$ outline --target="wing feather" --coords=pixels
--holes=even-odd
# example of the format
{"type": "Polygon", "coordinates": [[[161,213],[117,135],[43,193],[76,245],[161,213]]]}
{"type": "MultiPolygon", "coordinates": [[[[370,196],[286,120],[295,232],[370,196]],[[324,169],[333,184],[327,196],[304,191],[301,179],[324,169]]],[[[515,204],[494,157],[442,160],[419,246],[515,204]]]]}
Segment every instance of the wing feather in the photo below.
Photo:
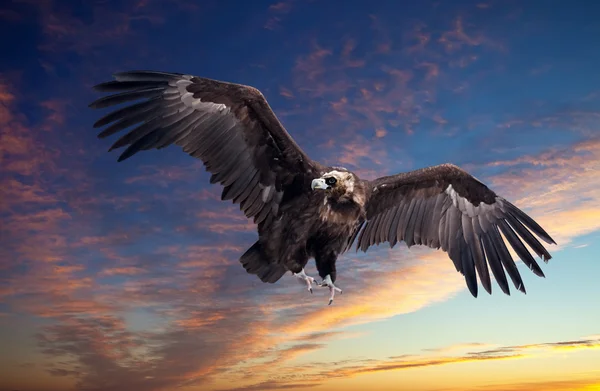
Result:
{"type": "Polygon", "coordinates": [[[392,207],[394,212],[390,221],[388,232],[388,240],[390,244],[390,248],[394,247],[398,240],[397,229],[398,229],[399,217],[401,213],[403,207],[405,203],[403,201],[400,205],[392,207]]]}
{"type": "Polygon", "coordinates": [[[495,248],[493,244],[489,235],[483,235],[481,238],[486,256],[491,270],[494,277],[496,281],[504,293],[508,295],[510,294],[508,283],[502,265],[495,248]]]}
{"type": "Polygon", "coordinates": [[[400,239],[408,243],[406,237],[408,228],[410,224],[410,220],[412,217],[417,202],[417,198],[412,198],[408,206],[406,213],[407,214],[403,216],[400,234],[400,239]]]}
{"type": "Polygon", "coordinates": [[[490,232],[490,237],[492,241],[504,268],[511,279],[513,283],[516,288],[524,293],[526,293],[524,285],[522,279],[518,270],[500,234],[498,227],[494,224],[490,232]]]}
{"type": "Polygon", "coordinates": [[[94,89],[112,94],[98,99],[90,104],[90,108],[104,108],[128,102],[132,102],[103,116],[93,124],[94,128],[107,127],[99,133],[100,139],[125,131],[113,144],[109,150],[126,147],[117,160],[122,161],[143,150],[160,149],[174,144],[193,157],[200,159],[211,174],[210,183],[220,183],[223,188],[221,198],[239,204],[241,210],[258,224],[270,222],[279,210],[279,204],[284,198],[282,193],[287,192],[285,199],[294,199],[298,186],[290,186],[296,180],[305,185],[323,168],[320,164],[310,159],[295,142],[280,123],[262,94],[252,87],[183,74],[154,71],[131,71],[114,73],[115,80],[99,84],[94,89]]]}
{"type": "Polygon", "coordinates": [[[384,215],[380,214],[376,216],[373,222],[373,225],[369,232],[369,243],[375,243],[375,238],[380,221],[384,215]]]}
{"type": "Polygon", "coordinates": [[[441,245],[440,242],[439,229],[438,225],[441,220],[442,216],[442,210],[445,199],[444,194],[438,194],[435,201],[434,208],[431,220],[430,228],[427,234],[428,237],[431,238],[431,242],[430,247],[434,248],[439,249],[441,245]]]}
{"type": "Polygon", "coordinates": [[[425,202],[425,200],[421,198],[416,198],[415,208],[409,222],[405,236],[405,242],[409,247],[418,243],[416,238],[420,235],[417,231],[417,227],[420,227],[422,219],[423,213],[423,209],[425,202]]]}
{"type": "Polygon", "coordinates": [[[477,297],[478,292],[477,279],[475,265],[473,259],[472,254],[465,240],[461,237],[457,240],[459,240],[459,248],[458,252],[461,259],[461,269],[464,275],[467,286],[469,290],[474,297],[477,297]]]}
{"type": "Polygon", "coordinates": [[[388,234],[391,223],[391,219],[392,219],[395,212],[395,208],[390,208],[385,212],[385,216],[379,225],[378,230],[378,235],[377,244],[382,243],[389,240],[389,236],[388,234]]]}
{"type": "Polygon", "coordinates": [[[446,231],[445,231],[448,253],[451,259],[454,263],[457,270],[462,273],[464,271],[460,255],[460,249],[458,248],[462,243],[459,236],[461,236],[462,224],[459,218],[459,210],[454,207],[448,209],[446,223],[446,231]]]}
{"type": "Polygon", "coordinates": [[[446,164],[396,175],[379,178],[369,183],[371,188],[367,202],[367,219],[358,235],[357,248],[366,251],[371,246],[387,240],[392,248],[398,241],[403,240],[409,247],[415,244],[427,245],[432,248],[440,248],[447,253],[457,270],[464,275],[467,286],[473,296],[477,296],[477,275],[485,290],[491,294],[491,274],[505,294],[510,294],[507,274],[518,291],[526,292],[521,276],[507,246],[507,242],[523,262],[538,276],[545,276],[525,244],[526,244],[546,263],[552,256],[534,235],[551,244],[556,244],[545,230],[528,215],[466,172],[454,165],[446,164]]]}

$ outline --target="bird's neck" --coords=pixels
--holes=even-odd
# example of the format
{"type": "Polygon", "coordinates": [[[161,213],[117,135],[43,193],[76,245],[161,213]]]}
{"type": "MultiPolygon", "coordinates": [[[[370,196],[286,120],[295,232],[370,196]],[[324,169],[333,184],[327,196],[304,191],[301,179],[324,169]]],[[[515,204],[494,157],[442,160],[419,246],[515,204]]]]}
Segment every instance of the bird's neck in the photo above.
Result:
{"type": "Polygon", "coordinates": [[[365,215],[364,207],[356,202],[353,198],[340,198],[326,197],[321,210],[321,216],[322,220],[339,223],[344,222],[354,221],[365,215]]]}

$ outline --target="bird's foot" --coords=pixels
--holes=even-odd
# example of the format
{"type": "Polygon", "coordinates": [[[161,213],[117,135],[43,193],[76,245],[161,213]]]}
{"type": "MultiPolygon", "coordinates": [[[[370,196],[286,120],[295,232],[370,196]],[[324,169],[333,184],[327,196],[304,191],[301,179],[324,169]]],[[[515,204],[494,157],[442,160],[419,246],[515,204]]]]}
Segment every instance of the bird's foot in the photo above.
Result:
{"type": "Polygon", "coordinates": [[[316,283],[315,278],[308,276],[305,272],[303,268],[300,273],[294,273],[295,276],[299,279],[301,283],[305,283],[307,286],[308,291],[312,294],[313,293],[312,288],[312,283],[316,283]]]}
{"type": "Polygon", "coordinates": [[[343,290],[339,288],[334,285],[329,274],[324,279],[319,285],[319,286],[324,287],[328,287],[330,292],[329,304],[327,305],[331,305],[333,301],[336,290],[337,291],[341,294],[343,290]]]}

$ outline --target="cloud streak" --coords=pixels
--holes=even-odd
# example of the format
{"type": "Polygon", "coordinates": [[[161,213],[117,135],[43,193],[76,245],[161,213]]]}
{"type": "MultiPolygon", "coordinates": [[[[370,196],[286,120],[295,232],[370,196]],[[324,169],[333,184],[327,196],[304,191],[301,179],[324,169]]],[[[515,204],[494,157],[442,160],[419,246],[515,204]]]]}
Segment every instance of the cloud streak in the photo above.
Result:
{"type": "MultiPolygon", "coordinates": [[[[281,1],[243,16],[260,31],[247,38],[265,45],[249,45],[235,33],[236,12],[219,6],[178,1],[167,10],[157,2],[143,0],[115,5],[108,1],[70,10],[53,1],[19,3],[22,9],[0,11],[0,18],[22,27],[25,20],[36,21],[35,66],[0,73],[0,216],[0,325],[10,325],[0,333],[0,346],[19,345],[14,358],[1,353],[0,378],[13,388],[26,389],[21,379],[41,379],[54,389],[123,390],[206,390],[345,389],[340,382],[383,378],[401,370],[403,377],[422,370],[424,381],[449,375],[441,368],[499,368],[517,360],[525,367],[565,354],[597,358],[598,336],[569,340],[564,336],[545,343],[516,343],[444,337],[445,342],[411,341],[392,327],[395,316],[423,316],[423,329],[449,315],[451,306],[460,301],[466,284],[445,253],[419,247],[373,248],[366,254],[347,253],[340,259],[338,281],[345,293],[329,308],[324,288],[310,295],[288,274],[277,284],[263,284],[240,267],[238,257],[256,240],[255,228],[233,204],[220,201],[220,189],[210,185],[202,163],[173,148],[145,153],[136,161],[118,165],[89,127],[94,121],[82,102],[91,101],[89,87],[102,75],[136,64],[265,86],[270,103],[291,133],[319,161],[347,166],[366,179],[450,160],[461,164],[540,222],[560,244],[550,267],[562,266],[580,237],[599,231],[600,144],[595,134],[598,116],[594,91],[568,92],[575,98],[568,104],[555,96],[551,102],[517,100],[515,82],[501,70],[519,59],[511,53],[519,44],[508,31],[495,31],[481,13],[492,12],[500,18],[511,12],[492,2],[469,5],[468,12],[441,3],[424,5],[428,18],[400,9],[331,9],[317,1],[281,1]],[[390,335],[407,346],[389,354],[378,351],[381,339],[390,335]],[[503,83],[510,84],[517,110],[501,99],[503,83]],[[279,48],[271,58],[264,46],[279,48]],[[234,62],[222,52],[237,53],[234,62]],[[263,67],[246,67],[261,61],[263,67]]],[[[565,380],[492,383],[492,370],[486,389],[593,387],[592,375],[581,380],[565,369],[565,380]]],[[[535,83],[542,83],[562,67],[559,62],[535,72],[535,83]]],[[[407,384],[407,389],[442,390],[438,383],[407,384]]],[[[540,295],[553,290],[549,280],[543,281],[540,295]]],[[[530,327],[523,327],[524,338],[537,338],[530,327]]],[[[529,63],[522,65],[528,78],[534,66],[529,63]]],[[[588,247],[577,246],[581,254],[594,248],[591,240],[588,247]]],[[[539,322],[558,324],[562,319],[545,318],[539,322]]],[[[504,302],[494,296],[489,305],[504,302]]],[[[306,271],[314,274],[312,261],[306,271]]]]}
{"type": "Polygon", "coordinates": [[[592,338],[574,341],[563,341],[529,345],[511,346],[503,346],[488,350],[482,350],[486,344],[482,343],[473,343],[449,346],[435,349],[429,349],[428,353],[414,356],[376,360],[347,360],[343,362],[328,363],[318,362],[302,364],[302,367],[294,370],[295,374],[288,382],[270,380],[243,387],[238,387],[226,389],[227,391],[240,390],[252,390],[265,385],[273,388],[277,387],[283,389],[297,387],[296,381],[303,379],[303,387],[316,386],[320,384],[321,379],[336,378],[351,378],[356,376],[395,371],[404,371],[441,366],[493,361],[527,359],[533,359],[535,354],[547,355],[567,350],[572,352],[577,350],[600,349],[600,339],[592,338]],[[448,355],[453,351],[458,350],[466,351],[461,355],[448,355]],[[480,347],[476,350],[470,349],[480,347]]]}

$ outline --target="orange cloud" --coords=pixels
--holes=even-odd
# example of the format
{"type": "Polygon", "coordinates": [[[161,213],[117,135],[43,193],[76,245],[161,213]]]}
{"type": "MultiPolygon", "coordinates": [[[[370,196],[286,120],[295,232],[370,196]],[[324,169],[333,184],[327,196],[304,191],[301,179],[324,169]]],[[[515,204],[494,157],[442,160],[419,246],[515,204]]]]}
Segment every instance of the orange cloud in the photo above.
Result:
{"type": "Polygon", "coordinates": [[[126,275],[130,276],[133,275],[139,274],[144,272],[143,268],[137,267],[116,267],[114,268],[108,268],[101,271],[100,275],[103,276],[126,275]]]}
{"type": "Polygon", "coordinates": [[[544,226],[551,227],[552,234],[560,247],[567,245],[572,238],[600,229],[600,195],[597,190],[600,186],[600,140],[590,139],[562,149],[553,149],[534,156],[525,156],[509,161],[490,162],[489,166],[505,167],[509,168],[505,173],[490,178],[490,183],[500,194],[512,194],[513,203],[530,209],[530,214],[540,216],[536,219],[544,226]],[[520,166],[517,170],[510,167],[520,166]]]}
{"type": "Polygon", "coordinates": [[[15,114],[19,112],[16,110],[17,98],[12,91],[12,87],[7,84],[1,74],[0,77],[0,162],[5,172],[15,173],[21,175],[30,176],[41,172],[55,169],[53,162],[57,155],[57,151],[52,151],[39,140],[39,136],[35,129],[30,128],[27,124],[23,116],[15,114]]]}
{"type": "MultiPolygon", "coordinates": [[[[446,300],[465,286],[462,277],[455,272],[446,254],[421,248],[397,249],[386,251],[385,260],[381,259],[377,262],[388,270],[384,275],[371,271],[356,271],[361,274],[362,293],[359,301],[344,297],[326,312],[316,313],[309,317],[299,317],[282,330],[287,334],[299,338],[303,336],[383,319],[399,314],[414,311],[433,302],[446,300]],[[379,299],[382,297],[394,297],[395,301],[390,305],[389,301],[379,299]],[[369,283],[364,287],[364,281],[377,281],[371,287],[369,283]],[[400,268],[400,261],[411,266],[400,268]]],[[[535,351],[552,352],[565,350],[598,349],[599,340],[582,340],[554,343],[503,347],[484,350],[491,347],[477,344],[448,347],[446,353],[453,351],[479,347],[479,351],[458,358],[426,359],[413,360],[350,370],[346,375],[434,365],[443,365],[451,363],[513,358],[522,358],[535,351]]],[[[515,202],[523,207],[536,209],[532,214],[546,226],[553,227],[552,234],[560,237],[561,243],[566,243],[571,238],[597,228],[597,219],[589,210],[580,214],[575,195],[570,192],[580,192],[579,196],[585,199],[590,195],[585,191],[581,192],[580,186],[595,188],[599,187],[595,181],[597,169],[580,169],[582,164],[597,164],[598,159],[588,159],[588,163],[582,163],[578,157],[570,161],[568,172],[588,171],[589,175],[571,177],[571,183],[567,186],[571,200],[569,209],[564,209],[564,216],[559,216],[556,220],[580,222],[585,229],[575,229],[571,226],[562,229],[557,221],[543,221],[555,215],[556,204],[549,206],[547,212],[535,208],[532,202],[540,196],[515,202]],[[589,219],[584,218],[587,212],[589,219]]],[[[538,170],[533,170],[522,175],[520,180],[531,180],[531,188],[549,189],[538,182],[547,180],[548,176],[538,170]]],[[[499,186],[502,194],[510,198],[510,194],[515,194],[515,198],[529,190],[520,189],[520,181],[511,178],[509,187],[499,186]]],[[[594,150],[596,144],[587,142],[573,149],[582,151],[594,150]]],[[[503,182],[504,174],[490,178],[489,182],[497,184],[503,182]]],[[[351,262],[356,268],[361,262],[351,258],[344,262],[351,262]]],[[[280,302],[275,296],[271,303],[276,309],[280,302]]],[[[352,291],[352,281],[346,281],[345,287],[352,291]]],[[[565,158],[555,160],[561,163],[565,158]]],[[[562,202],[555,198],[552,202],[562,202]]]]}
{"type": "MultiPolygon", "coordinates": [[[[399,314],[412,312],[429,304],[447,299],[463,288],[464,281],[456,272],[445,254],[429,252],[425,249],[417,248],[408,250],[403,247],[387,251],[387,254],[378,256],[378,263],[385,267],[386,272],[361,272],[361,296],[353,299],[344,297],[338,301],[336,305],[326,312],[321,312],[287,326],[284,331],[292,335],[300,335],[366,323],[387,318],[399,314]],[[385,297],[394,298],[393,304],[388,300],[380,300],[385,297]],[[400,267],[401,263],[410,266],[400,267]]],[[[345,286],[349,291],[355,285],[350,282],[345,282],[345,286]]],[[[344,262],[358,263],[358,260],[345,260],[344,262]]]]}
{"type": "Polygon", "coordinates": [[[595,391],[600,390],[600,377],[597,377],[589,379],[559,380],[537,381],[533,381],[516,384],[512,383],[504,384],[497,384],[485,388],[491,391],[520,391],[541,390],[564,391],[595,391]]]}
{"type": "Polygon", "coordinates": [[[216,233],[237,232],[255,231],[256,227],[254,223],[240,212],[239,207],[235,206],[224,208],[217,212],[206,210],[199,212],[196,215],[199,222],[198,228],[205,229],[216,233]]]}
{"type": "MultiPolygon", "coordinates": [[[[290,364],[286,368],[295,368],[287,380],[276,380],[277,369],[272,368],[269,371],[269,364],[262,367],[252,367],[251,370],[266,375],[260,383],[256,383],[243,387],[228,388],[227,391],[250,389],[271,382],[275,383],[281,388],[286,388],[301,381],[306,387],[319,385],[325,379],[344,379],[378,373],[397,371],[407,371],[422,368],[428,368],[446,365],[459,365],[469,363],[521,359],[531,359],[535,357],[532,352],[549,354],[556,350],[561,350],[567,347],[571,350],[595,349],[600,347],[600,339],[590,340],[567,341],[530,345],[498,347],[492,350],[480,350],[490,345],[479,343],[472,343],[448,346],[435,349],[429,349],[425,354],[410,356],[392,357],[385,359],[372,359],[368,360],[354,359],[326,363],[322,362],[305,362],[301,365],[294,366],[290,364]],[[449,352],[464,351],[462,355],[448,355],[449,352]]],[[[318,345],[310,344],[306,346],[310,350],[322,348],[318,345]]],[[[299,345],[299,350],[304,351],[303,345],[299,345]]],[[[278,363],[286,363],[283,359],[278,363]]],[[[469,389],[464,385],[462,389],[469,389]]],[[[282,353],[287,352],[285,348],[282,353]]],[[[285,354],[279,357],[283,358],[285,354]]]]}
{"type": "Polygon", "coordinates": [[[386,136],[387,132],[387,130],[383,128],[379,128],[375,130],[375,136],[378,138],[382,138],[386,136]]]}
{"type": "MultiPolygon", "coordinates": [[[[46,319],[37,337],[40,348],[55,364],[47,368],[54,375],[70,378],[80,388],[95,387],[146,391],[182,387],[208,389],[210,380],[233,379],[227,383],[254,383],[240,389],[311,388],[330,379],[464,363],[522,358],[531,352],[597,349],[597,342],[571,342],[502,347],[493,347],[474,343],[444,347],[416,357],[355,360],[319,363],[313,361],[335,338],[351,338],[341,329],[411,312],[449,298],[466,287],[446,254],[421,248],[380,250],[362,258],[348,253],[343,260],[356,273],[340,275],[340,285],[348,290],[333,306],[323,311],[324,303],[308,295],[301,296],[289,273],[278,285],[264,285],[238,267],[237,258],[247,245],[242,240],[231,243],[213,243],[220,234],[254,231],[255,227],[235,207],[222,205],[217,210],[190,209],[201,201],[219,201],[217,186],[191,193],[180,185],[196,183],[202,167],[198,161],[176,167],[142,166],[139,175],[124,180],[130,192],[145,186],[169,189],[168,201],[186,200],[186,213],[197,218],[197,226],[177,222],[178,245],[162,246],[153,242],[148,250],[130,221],[121,231],[108,233],[89,230],[90,226],[115,226],[115,222],[85,220],[91,206],[98,204],[123,209],[166,196],[149,192],[126,197],[110,193],[93,195],[86,180],[69,182],[87,190],[77,201],[64,197],[68,193],[37,173],[52,167],[67,175],[73,168],[60,163],[57,152],[39,143],[36,132],[18,111],[16,89],[0,86],[0,156],[13,174],[21,174],[1,183],[2,210],[10,215],[10,258],[1,253],[5,268],[23,261],[27,267],[7,280],[8,286],[0,289],[0,297],[10,309],[46,319]],[[123,276],[125,281],[108,286],[95,277],[123,276]],[[193,236],[194,245],[185,241],[194,227],[209,230],[193,236]],[[139,317],[143,319],[145,330],[139,330],[139,317]],[[461,353],[475,348],[477,354],[461,353]],[[126,244],[134,247],[121,251],[126,244]]],[[[358,173],[364,177],[374,177],[389,169],[389,146],[357,135],[357,130],[375,131],[375,138],[391,139],[401,128],[410,134],[425,116],[441,124],[446,121],[426,109],[434,97],[442,63],[440,57],[415,59],[424,70],[383,67],[375,78],[362,81],[352,77],[352,68],[371,59],[349,60],[357,53],[355,40],[330,49],[314,45],[310,52],[296,61],[294,90],[280,89],[284,97],[326,99],[324,106],[333,109],[325,121],[332,133],[320,139],[327,140],[342,164],[358,165],[372,163],[358,173]],[[342,126],[330,126],[341,119],[342,126]]],[[[523,207],[532,209],[562,245],[575,236],[598,228],[597,145],[589,142],[576,146],[575,156],[566,151],[497,163],[510,171],[489,179],[499,192],[523,207]],[[535,166],[516,173],[509,170],[523,164],[535,166]],[[563,184],[548,180],[543,174],[558,175],[563,184]]],[[[60,50],[63,42],[68,50],[82,50],[132,33],[125,16],[110,24],[107,33],[97,31],[98,26],[69,25],[70,16],[48,15],[46,21],[47,50],[60,50]],[[83,42],[101,33],[106,34],[94,43],[83,42]],[[68,45],[77,34],[83,43],[68,45]]],[[[442,43],[466,48],[486,44],[481,35],[471,34],[461,21],[442,43]]],[[[44,102],[48,130],[66,120],[65,102],[53,100],[44,102]]],[[[417,56],[436,43],[423,25],[406,38],[417,56]]],[[[373,46],[378,54],[388,53],[395,47],[383,28],[373,46]]],[[[289,13],[291,3],[272,5],[271,13],[289,13]]],[[[458,66],[476,58],[476,54],[468,53],[453,59],[458,66]]],[[[162,234],[149,237],[157,241],[169,232],[161,226],[151,227],[162,234]]],[[[147,204],[141,216],[152,216],[154,205],[147,204]]],[[[135,6],[143,10],[153,3],[141,1],[135,6]]],[[[382,21],[372,16],[374,30],[382,21]]]]}

